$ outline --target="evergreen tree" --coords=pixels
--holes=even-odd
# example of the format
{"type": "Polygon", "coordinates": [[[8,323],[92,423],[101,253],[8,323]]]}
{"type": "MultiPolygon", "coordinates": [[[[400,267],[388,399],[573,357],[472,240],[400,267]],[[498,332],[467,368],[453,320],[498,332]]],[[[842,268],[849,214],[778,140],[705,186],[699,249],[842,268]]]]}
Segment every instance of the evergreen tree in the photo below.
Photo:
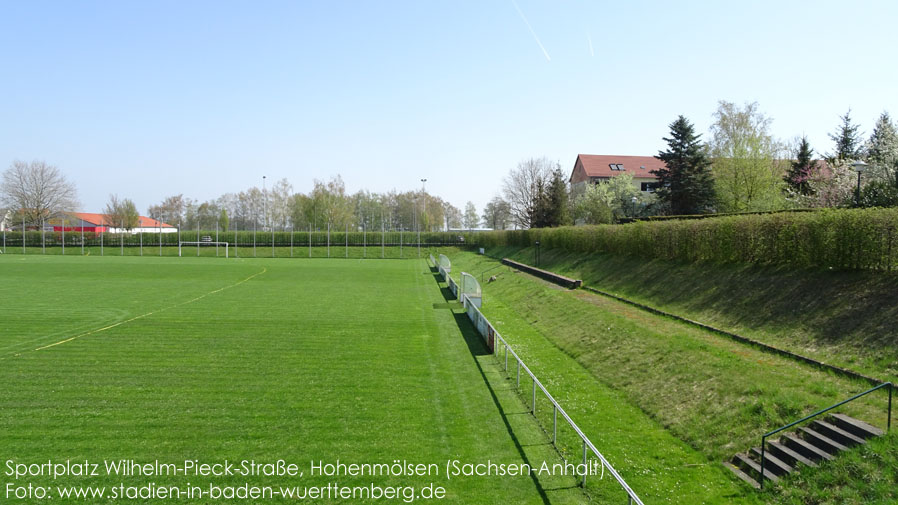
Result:
{"type": "Polygon", "coordinates": [[[887,183],[898,188],[898,132],[888,113],[883,111],[876,123],[867,148],[870,167],[869,173],[872,179],[887,183]]]}
{"type": "Polygon", "coordinates": [[[670,214],[691,214],[707,212],[714,205],[714,191],[710,165],[700,140],[700,135],[695,135],[694,126],[682,114],[670,125],[671,137],[662,139],[668,144],[668,150],[659,152],[656,158],[666,163],[666,168],[651,172],[659,178],[656,193],[659,200],[668,207],[670,214]]]}
{"type": "Polygon", "coordinates": [[[818,170],[817,163],[813,158],[813,151],[806,136],[802,136],[795,157],[796,159],[792,161],[789,172],[785,175],[784,180],[795,193],[807,196],[813,193],[810,183],[811,176],[818,170]]]}
{"type": "Polygon", "coordinates": [[[564,174],[558,166],[552,173],[552,177],[548,188],[546,216],[547,226],[563,226],[572,224],[569,206],[569,198],[567,185],[564,174]]]}
{"type": "Polygon", "coordinates": [[[536,181],[535,186],[535,200],[530,218],[530,228],[541,228],[551,226],[550,221],[550,209],[551,205],[547,185],[542,179],[536,181]]]}
{"type": "Polygon", "coordinates": [[[831,164],[848,161],[857,160],[863,157],[863,152],[860,137],[859,126],[853,123],[850,117],[851,110],[850,109],[840,118],[842,122],[837,131],[828,135],[835,143],[835,152],[829,155],[829,160],[831,164]]]}

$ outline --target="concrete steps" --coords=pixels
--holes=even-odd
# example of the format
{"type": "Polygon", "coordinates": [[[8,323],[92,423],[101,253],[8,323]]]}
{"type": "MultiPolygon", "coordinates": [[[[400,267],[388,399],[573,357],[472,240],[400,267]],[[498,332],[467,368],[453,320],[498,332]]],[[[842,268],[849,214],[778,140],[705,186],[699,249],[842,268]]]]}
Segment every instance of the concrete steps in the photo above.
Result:
{"type": "MultiPolygon", "coordinates": [[[[865,444],[867,439],[884,435],[883,430],[843,414],[833,414],[824,419],[813,421],[810,425],[798,428],[795,432],[783,434],[779,439],[767,441],[767,446],[764,456],[764,479],[775,484],[781,478],[799,470],[803,467],[817,467],[820,461],[831,461],[841,452],[855,446],[865,444]]],[[[734,473],[738,478],[753,488],[759,489],[761,477],[761,447],[754,447],[746,453],[737,454],[728,462],[724,462],[724,466],[734,473]]]]}

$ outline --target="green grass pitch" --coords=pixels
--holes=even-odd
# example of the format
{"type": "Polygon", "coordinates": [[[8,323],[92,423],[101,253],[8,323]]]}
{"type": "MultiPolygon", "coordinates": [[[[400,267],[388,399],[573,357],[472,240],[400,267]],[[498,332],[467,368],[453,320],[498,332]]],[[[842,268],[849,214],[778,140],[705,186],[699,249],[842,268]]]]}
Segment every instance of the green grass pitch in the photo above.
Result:
{"type": "MultiPolygon", "coordinates": [[[[294,485],[423,486],[432,483],[446,488],[446,503],[576,503],[585,498],[570,479],[473,477],[446,479],[443,466],[438,477],[310,477],[310,461],[369,463],[400,461],[444,464],[447,459],[509,463],[559,461],[515,394],[503,386],[498,371],[459,322],[461,316],[441,307],[446,301],[423,261],[176,258],[22,256],[6,255],[0,258],[0,299],[2,303],[0,354],[0,494],[8,492],[7,484],[137,486],[154,481],[159,485],[294,485]],[[222,460],[272,462],[283,458],[305,470],[304,478],[179,476],[166,478],[111,477],[14,479],[6,474],[8,462],[39,463],[86,459],[216,463],[222,460]]],[[[165,503],[218,503],[213,500],[166,499],[165,503]]],[[[235,500],[230,503],[292,502],[275,498],[270,500],[235,500]]],[[[163,503],[150,498],[125,503],[163,503]]],[[[124,503],[104,498],[89,503],[124,503]]],[[[371,503],[404,503],[402,498],[371,503]]],[[[343,503],[363,503],[367,500],[334,500],[343,503]]],[[[0,503],[37,503],[32,499],[0,503]]],[[[330,503],[324,498],[305,502],[330,503]]]]}

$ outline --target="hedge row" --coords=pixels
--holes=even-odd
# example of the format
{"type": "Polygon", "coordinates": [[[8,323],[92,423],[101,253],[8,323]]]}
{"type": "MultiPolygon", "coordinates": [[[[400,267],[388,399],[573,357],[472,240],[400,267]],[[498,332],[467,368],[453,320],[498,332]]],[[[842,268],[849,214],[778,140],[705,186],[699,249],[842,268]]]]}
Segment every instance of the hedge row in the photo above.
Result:
{"type": "Polygon", "coordinates": [[[788,265],[800,267],[860,270],[890,270],[898,266],[898,208],[884,209],[829,209],[816,212],[729,216],[697,220],[642,222],[620,225],[583,226],[479,233],[470,235],[469,242],[482,246],[531,246],[538,240],[546,247],[585,253],[606,253],[672,260],[788,265]]]}
{"type": "MultiPolygon", "coordinates": [[[[417,244],[419,234],[411,232],[370,232],[366,234],[361,232],[331,232],[328,239],[328,232],[294,232],[265,232],[241,231],[234,232],[196,231],[184,231],[180,233],[180,241],[202,241],[205,236],[214,241],[227,242],[232,245],[236,244],[241,247],[252,246],[271,246],[273,240],[276,247],[288,247],[292,244],[297,247],[310,245],[317,246],[324,246],[329,243],[333,246],[349,245],[358,246],[365,244],[372,246],[380,246],[382,242],[388,246],[417,244]]],[[[84,245],[100,247],[101,242],[107,246],[119,246],[124,242],[124,247],[158,245],[161,238],[163,245],[177,246],[179,242],[179,233],[101,234],[84,232],[83,237],[84,245]]],[[[27,231],[25,235],[25,247],[52,247],[61,246],[63,242],[63,234],[58,232],[27,231]]],[[[457,245],[463,243],[459,233],[437,232],[420,233],[421,245],[457,245]]],[[[22,232],[7,231],[2,234],[3,245],[8,248],[22,247],[22,232]]],[[[81,246],[82,234],[78,232],[66,232],[64,238],[66,246],[81,246]]]]}

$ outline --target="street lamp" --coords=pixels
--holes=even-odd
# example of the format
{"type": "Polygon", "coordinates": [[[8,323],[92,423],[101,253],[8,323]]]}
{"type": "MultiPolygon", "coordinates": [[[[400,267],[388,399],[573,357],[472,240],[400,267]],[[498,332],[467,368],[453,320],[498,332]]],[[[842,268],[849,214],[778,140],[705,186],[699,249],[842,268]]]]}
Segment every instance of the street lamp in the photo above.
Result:
{"type": "Polygon", "coordinates": [[[861,161],[855,161],[851,165],[857,173],[856,205],[856,207],[861,207],[860,199],[860,195],[861,175],[865,170],[868,166],[868,164],[861,161]]]}
{"type": "Polygon", "coordinates": [[[636,217],[637,209],[638,198],[637,196],[633,196],[631,200],[633,205],[632,210],[632,217],[634,218],[636,217]]]}
{"type": "Polygon", "coordinates": [[[535,242],[535,262],[537,267],[539,267],[540,263],[540,241],[538,240],[536,241],[535,242]]]}

